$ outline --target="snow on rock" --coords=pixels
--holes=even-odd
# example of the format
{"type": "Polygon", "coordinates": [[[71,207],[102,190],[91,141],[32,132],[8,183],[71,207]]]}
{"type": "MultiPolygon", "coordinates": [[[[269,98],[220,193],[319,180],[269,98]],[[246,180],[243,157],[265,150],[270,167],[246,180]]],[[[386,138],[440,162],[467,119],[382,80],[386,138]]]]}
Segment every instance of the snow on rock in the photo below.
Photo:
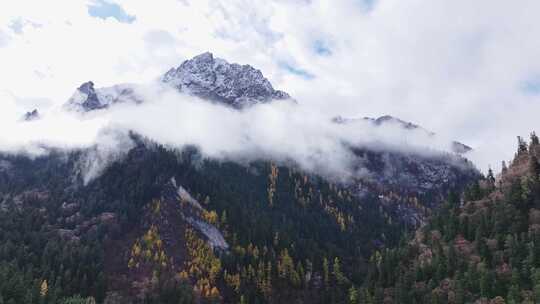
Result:
{"type": "Polygon", "coordinates": [[[219,58],[214,58],[212,53],[206,52],[184,62],[177,68],[170,69],[162,78],[162,82],[169,84],[181,91],[190,94],[198,96],[202,98],[226,104],[236,108],[242,108],[254,104],[268,102],[274,99],[286,99],[291,98],[287,93],[274,89],[269,81],[263,75],[260,71],[248,65],[231,64],[224,60],[219,58]]]}
{"type": "MultiPolygon", "coordinates": [[[[275,90],[270,82],[263,75],[260,71],[248,65],[231,64],[222,59],[214,58],[212,54],[207,52],[185,61],[179,67],[170,69],[161,79],[162,83],[169,85],[184,93],[194,95],[211,101],[220,102],[238,109],[255,104],[269,102],[276,99],[289,99],[289,95],[283,91],[275,90]]],[[[63,107],[69,111],[84,113],[91,111],[105,109],[116,103],[127,101],[141,103],[142,101],[135,93],[136,85],[122,84],[104,88],[96,88],[91,80],[82,84],[63,107]]]]}
{"type": "Polygon", "coordinates": [[[32,110],[34,111],[30,111],[24,114],[24,116],[22,118],[23,121],[31,121],[38,120],[40,117],[40,115],[37,109],[32,110]]]}
{"type": "Polygon", "coordinates": [[[65,105],[65,108],[70,111],[85,112],[102,109],[106,108],[116,103],[127,101],[140,102],[135,95],[133,85],[125,84],[121,84],[110,87],[95,89],[93,81],[89,81],[82,84],[75,92],[65,105]]]}

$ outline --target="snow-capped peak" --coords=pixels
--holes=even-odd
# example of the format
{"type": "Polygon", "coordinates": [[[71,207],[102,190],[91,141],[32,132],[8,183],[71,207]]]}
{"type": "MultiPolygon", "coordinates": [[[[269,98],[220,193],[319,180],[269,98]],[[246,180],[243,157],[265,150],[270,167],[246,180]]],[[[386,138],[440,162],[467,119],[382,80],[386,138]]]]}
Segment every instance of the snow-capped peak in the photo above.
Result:
{"type": "Polygon", "coordinates": [[[95,89],[93,81],[89,81],[82,84],[75,92],[65,105],[65,108],[72,111],[85,112],[107,108],[111,105],[118,102],[127,101],[140,102],[134,94],[133,85],[125,84],[117,85],[110,87],[95,89]]]}
{"type": "Polygon", "coordinates": [[[249,65],[241,65],[234,63],[229,63],[222,59],[214,57],[212,53],[206,52],[182,63],[179,67],[170,69],[162,78],[162,82],[169,84],[175,87],[180,91],[214,101],[221,102],[236,108],[242,108],[248,105],[259,103],[269,102],[273,99],[286,99],[290,97],[287,93],[274,89],[270,82],[263,75],[260,70],[255,69],[249,65]]]}

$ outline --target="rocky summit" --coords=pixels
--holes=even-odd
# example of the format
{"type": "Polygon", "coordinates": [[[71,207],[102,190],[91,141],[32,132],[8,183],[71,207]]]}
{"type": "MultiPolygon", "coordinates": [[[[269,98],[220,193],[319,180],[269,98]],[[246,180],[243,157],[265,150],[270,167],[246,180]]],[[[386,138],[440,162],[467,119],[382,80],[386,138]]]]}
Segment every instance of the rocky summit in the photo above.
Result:
{"type": "Polygon", "coordinates": [[[270,82],[263,75],[261,71],[256,69],[249,65],[232,64],[222,59],[214,57],[212,53],[206,52],[182,63],[179,67],[171,69],[162,77],[162,82],[172,85],[181,91],[190,94],[206,99],[226,104],[236,108],[242,108],[252,104],[268,102],[274,99],[285,99],[290,98],[289,94],[279,90],[275,90],[270,82]]]}
{"type": "Polygon", "coordinates": [[[37,109],[33,109],[35,110],[27,112],[23,115],[22,120],[25,121],[31,121],[38,120],[40,117],[40,115],[37,109]]]}
{"type": "MultiPolygon", "coordinates": [[[[206,52],[183,62],[179,67],[171,69],[161,77],[161,82],[171,86],[183,93],[193,95],[209,101],[220,103],[239,109],[256,104],[269,102],[273,100],[281,100],[290,98],[289,94],[279,90],[275,90],[269,80],[263,76],[262,72],[249,65],[232,64],[222,59],[214,57],[212,53],[206,52]]],[[[113,104],[126,101],[137,102],[142,102],[134,92],[136,85],[122,84],[104,88],[96,88],[91,80],[80,85],[64,107],[70,111],[83,112],[83,113],[107,108],[113,104]]]]}
{"type": "Polygon", "coordinates": [[[136,103],[141,102],[134,93],[133,85],[127,84],[122,84],[109,87],[95,89],[93,81],[89,81],[82,84],[75,92],[65,105],[64,107],[69,111],[86,112],[108,108],[111,104],[127,101],[136,103]]]}

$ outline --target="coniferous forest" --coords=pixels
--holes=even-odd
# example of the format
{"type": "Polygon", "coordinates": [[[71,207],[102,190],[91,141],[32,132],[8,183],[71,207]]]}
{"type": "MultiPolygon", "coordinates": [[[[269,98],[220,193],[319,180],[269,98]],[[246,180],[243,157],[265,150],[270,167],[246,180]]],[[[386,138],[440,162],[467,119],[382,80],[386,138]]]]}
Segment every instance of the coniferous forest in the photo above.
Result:
{"type": "Polygon", "coordinates": [[[425,226],[403,240],[397,248],[377,251],[371,258],[368,274],[358,295],[359,303],[540,303],[540,166],[538,159],[540,148],[538,137],[533,133],[529,143],[518,137],[518,147],[515,157],[508,165],[503,162],[501,175],[494,176],[491,169],[485,179],[472,183],[462,195],[456,193],[452,194],[425,226]]]}
{"type": "Polygon", "coordinates": [[[529,144],[520,139],[516,156],[497,176],[490,170],[487,176],[450,190],[446,200],[428,215],[428,220],[417,229],[393,216],[391,208],[380,205],[378,197],[367,195],[359,199],[350,188],[281,164],[263,162],[241,165],[204,159],[196,149],[172,150],[147,142],[130,151],[124,161],[114,163],[96,179],[87,184],[67,179],[81,155],[77,151],[67,155],[60,152],[33,159],[22,156],[3,156],[3,160],[19,170],[1,171],[0,186],[3,196],[0,213],[0,303],[477,303],[536,303],[540,294],[540,166],[537,158],[540,148],[537,137],[533,133],[529,144]],[[196,223],[198,219],[221,232],[227,247],[214,247],[196,223]],[[178,184],[190,195],[176,196],[178,184]],[[198,208],[189,205],[191,200],[196,201],[198,208]]]}
{"type": "Polygon", "coordinates": [[[259,0],[0,0],[0,304],[540,304],[540,147],[538,115],[540,111],[540,0],[511,1],[497,0],[259,0]]]}
{"type": "MultiPolygon", "coordinates": [[[[48,155],[35,158],[7,155],[2,156],[3,163],[9,163],[12,169],[0,171],[0,191],[3,197],[0,212],[0,303],[348,303],[360,300],[360,288],[369,269],[369,257],[387,245],[397,244],[403,232],[415,227],[398,216],[391,205],[380,204],[380,196],[367,194],[359,198],[351,187],[303,172],[290,165],[267,162],[257,162],[246,165],[204,159],[196,149],[172,150],[139,138],[139,144],[127,154],[124,160],[112,163],[100,176],[86,184],[75,175],[84,152],[52,152],[48,155]],[[226,244],[215,248],[205,231],[214,229],[221,235],[226,244]]],[[[419,197],[411,200],[418,204],[419,197]]]]}

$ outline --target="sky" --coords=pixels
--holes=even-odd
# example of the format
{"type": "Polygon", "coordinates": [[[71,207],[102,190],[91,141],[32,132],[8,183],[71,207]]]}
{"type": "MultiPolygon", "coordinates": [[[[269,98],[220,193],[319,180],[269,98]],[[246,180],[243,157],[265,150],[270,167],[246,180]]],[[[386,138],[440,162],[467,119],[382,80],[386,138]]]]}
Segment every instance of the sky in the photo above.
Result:
{"type": "Polygon", "coordinates": [[[167,70],[200,53],[208,51],[231,62],[251,65],[261,70],[276,88],[286,91],[302,104],[328,116],[363,117],[389,114],[420,125],[434,132],[470,145],[476,150],[470,157],[483,170],[490,165],[497,168],[501,160],[511,160],[516,149],[516,135],[526,136],[535,129],[540,132],[538,116],[540,112],[540,19],[540,1],[524,0],[518,4],[502,0],[320,0],[225,0],[55,0],[51,1],[5,0],[0,5],[0,120],[10,113],[23,113],[34,108],[48,109],[65,103],[81,83],[91,80],[99,87],[122,83],[145,83],[156,79],[167,70]]]}

